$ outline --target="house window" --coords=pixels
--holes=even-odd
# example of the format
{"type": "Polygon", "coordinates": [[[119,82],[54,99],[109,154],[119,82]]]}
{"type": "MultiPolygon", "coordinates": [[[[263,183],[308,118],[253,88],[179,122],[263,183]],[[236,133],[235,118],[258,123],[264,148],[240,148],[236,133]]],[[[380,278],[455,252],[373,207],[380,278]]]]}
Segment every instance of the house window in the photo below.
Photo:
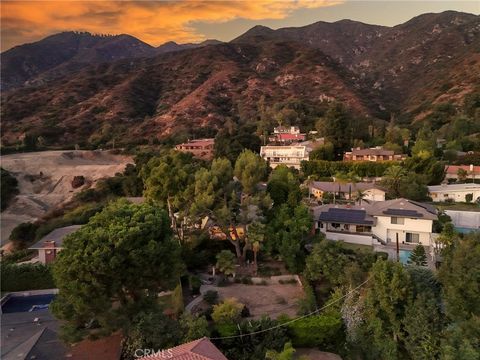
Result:
{"type": "Polygon", "coordinates": [[[411,233],[407,232],[406,235],[406,242],[409,243],[419,243],[419,234],[417,233],[411,233]]]}
{"type": "Polygon", "coordinates": [[[404,223],[404,218],[398,217],[391,217],[391,224],[396,224],[403,225],[404,223]]]}
{"type": "Polygon", "coordinates": [[[339,228],[340,226],[340,224],[338,223],[331,223],[331,226],[334,228],[339,228]]]}
{"type": "Polygon", "coordinates": [[[363,232],[361,233],[365,232],[369,232],[367,233],[371,232],[371,226],[361,225],[357,225],[356,228],[356,232],[363,232]]]}

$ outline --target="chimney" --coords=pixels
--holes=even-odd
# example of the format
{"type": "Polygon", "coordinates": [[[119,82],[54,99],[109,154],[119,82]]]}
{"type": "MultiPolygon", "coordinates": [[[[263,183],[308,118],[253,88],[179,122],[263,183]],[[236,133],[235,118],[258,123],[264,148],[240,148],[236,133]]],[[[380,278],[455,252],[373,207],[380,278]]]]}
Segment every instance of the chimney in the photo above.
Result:
{"type": "Polygon", "coordinates": [[[46,240],[48,241],[44,241],[44,248],[55,248],[55,241],[51,240],[46,240]]]}

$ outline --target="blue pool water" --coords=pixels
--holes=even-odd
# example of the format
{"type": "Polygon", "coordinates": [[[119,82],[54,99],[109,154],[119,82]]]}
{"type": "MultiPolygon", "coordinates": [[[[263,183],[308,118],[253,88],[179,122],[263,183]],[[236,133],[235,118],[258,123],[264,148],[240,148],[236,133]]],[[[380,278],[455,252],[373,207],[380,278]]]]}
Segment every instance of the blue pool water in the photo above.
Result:
{"type": "Polygon", "coordinates": [[[411,251],[409,250],[399,250],[399,259],[402,264],[407,264],[408,261],[410,257],[411,251]]]}
{"type": "Polygon", "coordinates": [[[479,229],[470,228],[462,227],[455,227],[456,231],[460,233],[466,234],[472,232],[480,231],[479,229]]]}
{"type": "Polygon", "coordinates": [[[54,294],[46,294],[42,295],[18,296],[13,296],[8,299],[2,306],[2,312],[7,313],[26,312],[42,310],[47,309],[49,304],[51,303],[55,296],[54,294]]]}

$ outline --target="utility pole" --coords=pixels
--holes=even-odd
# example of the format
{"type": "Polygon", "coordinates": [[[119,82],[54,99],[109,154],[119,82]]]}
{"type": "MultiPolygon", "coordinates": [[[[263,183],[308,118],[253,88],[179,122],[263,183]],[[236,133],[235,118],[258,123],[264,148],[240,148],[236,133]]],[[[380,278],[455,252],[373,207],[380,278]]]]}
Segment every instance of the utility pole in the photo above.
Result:
{"type": "Polygon", "coordinates": [[[397,261],[398,263],[400,259],[399,258],[399,243],[398,232],[396,232],[396,251],[397,257],[397,261]]]}

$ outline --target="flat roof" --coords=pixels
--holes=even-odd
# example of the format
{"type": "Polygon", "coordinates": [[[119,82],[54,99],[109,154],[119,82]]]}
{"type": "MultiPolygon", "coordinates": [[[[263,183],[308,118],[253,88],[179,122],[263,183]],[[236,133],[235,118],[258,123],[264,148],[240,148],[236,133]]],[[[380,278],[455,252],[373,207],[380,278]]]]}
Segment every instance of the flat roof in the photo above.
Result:
{"type": "Polygon", "coordinates": [[[440,185],[428,186],[429,193],[430,192],[445,191],[461,191],[476,190],[480,190],[480,184],[468,183],[464,184],[444,184],[440,185]]]}

